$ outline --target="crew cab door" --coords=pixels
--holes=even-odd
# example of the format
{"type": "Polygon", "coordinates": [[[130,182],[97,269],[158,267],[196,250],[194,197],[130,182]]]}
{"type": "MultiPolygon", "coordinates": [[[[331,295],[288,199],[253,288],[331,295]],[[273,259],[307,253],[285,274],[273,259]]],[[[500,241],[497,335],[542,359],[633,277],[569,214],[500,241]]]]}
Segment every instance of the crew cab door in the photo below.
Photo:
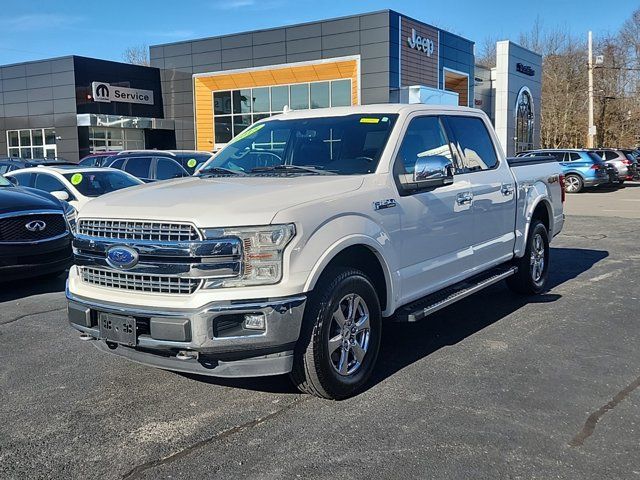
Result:
{"type": "MultiPolygon", "coordinates": [[[[393,243],[398,246],[399,273],[401,278],[401,303],[409,302],[459,280],[471,266],[471,246],[470,235],[474,228],[472,187],[467,175],[454,173],[453,183],[408,193],[401,190],[397,203],[400,222],[400,229],[391,233],[393,243]]],[[[419,115],[410,118],[394,162],[393,172],[396,179],[402,174],[413,174],[417,159],[432,156],[444,157],[450,161],[454,172],[460,171],[440,117],[436,115],[419,115]]]]}
{"type": "Polygon", "coordinates": [[[495,147],[495,140],[482,117],[475,116],[446,116],[447,131],[454,141],[456,151],[461,159],[465,176],[471,183],[473,195],[473,211],[475,219],[474,229],[468,233],[468,238],[473,244],[473,264],[476,269],[483,270],[512,258],[515,241],[515,229],[516,187],[515,180],[505,159],[501,162],[495,147]]]}

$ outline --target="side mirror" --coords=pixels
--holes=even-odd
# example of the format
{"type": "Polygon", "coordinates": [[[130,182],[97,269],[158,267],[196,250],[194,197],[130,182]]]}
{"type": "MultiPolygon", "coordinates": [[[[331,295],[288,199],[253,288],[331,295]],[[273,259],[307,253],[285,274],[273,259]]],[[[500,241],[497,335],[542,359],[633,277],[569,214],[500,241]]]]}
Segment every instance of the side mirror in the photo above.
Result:
{"type": "Polygon", "coordinates": [[[69,196],[68,192],[64,191],[54,191],[50,193],[56,198],[62,201],[67,201],[69,200],[69,196]]]}
{"type": "Polygon", "coordinates": [[[438,155],[418,157],[416,161],[413,173],[400,175],[400,183],[405,191],[412,191],[446,185],[453,183],[453,166],[450,160],[446,157],[438,155]]]}

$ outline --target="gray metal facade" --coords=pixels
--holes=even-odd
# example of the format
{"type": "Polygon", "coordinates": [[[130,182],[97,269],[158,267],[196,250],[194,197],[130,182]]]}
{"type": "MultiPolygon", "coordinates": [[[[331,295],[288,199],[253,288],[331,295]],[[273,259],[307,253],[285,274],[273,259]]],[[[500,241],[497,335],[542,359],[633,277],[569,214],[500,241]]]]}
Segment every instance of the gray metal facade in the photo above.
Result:
{"type": "MultiPolygon", "coordinates": [[[[399,23],[400,13],[388,10],[371,13],[284,27],[154,46],[150,47],[151,65],[160,68],[165,112],[165,117],[174,119],[176,123],[176,141],[178,148],[194,148],[194,118],[192,74],[257,67],[356,55],[360,55],[361,65],[361,103],[366,104],[390,102],[395,99],[394,93],[398,88],[399,23]]],[[[455,36],[450,37],[456,41],[454,51],[450,49],[445,50],[460,69],[470,72],[473,79],[473,43],[455,36]]]]}
{"type": "Polygon", "coordinates": [[[0,67],[0,155],[7,154],[7,130],[55,127],[57,142],[57,156],[74,161],[78,161],[78,133],[76,121],[76,109],[74,63],[73,56],[57,58],[0,67]]]}

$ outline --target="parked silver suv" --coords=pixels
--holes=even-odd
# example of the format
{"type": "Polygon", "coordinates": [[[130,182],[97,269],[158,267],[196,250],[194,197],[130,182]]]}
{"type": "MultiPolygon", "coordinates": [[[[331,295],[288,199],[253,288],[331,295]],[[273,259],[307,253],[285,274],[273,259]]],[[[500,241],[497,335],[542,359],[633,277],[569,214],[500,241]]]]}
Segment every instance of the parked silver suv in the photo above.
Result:
{"type": "Polygon", "coordinates": [[[633,180],[637,168],[636,166],[637,162],[631,155],[627,155],[623,151],[616,149],[594,149],[593,151],[601,157],[606,164],[611,165],[616,169],[618,176],[618,182],[621,186],[626,180],[633,180]]]}

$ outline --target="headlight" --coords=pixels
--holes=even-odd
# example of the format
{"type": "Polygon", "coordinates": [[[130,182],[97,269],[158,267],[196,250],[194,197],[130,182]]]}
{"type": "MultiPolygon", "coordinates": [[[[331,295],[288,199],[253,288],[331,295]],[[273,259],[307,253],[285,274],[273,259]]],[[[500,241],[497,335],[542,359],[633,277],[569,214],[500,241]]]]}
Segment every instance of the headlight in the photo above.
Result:
{"type": "Polygon", "coordinates": [[[77,217],[77,210],[71,205],[65,201],[61,201],[62,205],[63,203],[65,217],[69,227],[70,231],[75,235],[76,231],[77,217]]]}
{"type": "MultiPolygon", "coordinates": [[[[243,266],[242,275],[238,278],[210,281],[205,284],[205,288],[249,286],[256,285],[266,285],[278,283],[282,279],[283,261],[283,254],[284,250],[296,233],[294,224],[254,227],[228,228],[222,229],[222,237],[239,237],[243,246],[243,266]]],[[[205,230],[205,237],[220,237],[220,228],[209,231],[205,230]]]]}

